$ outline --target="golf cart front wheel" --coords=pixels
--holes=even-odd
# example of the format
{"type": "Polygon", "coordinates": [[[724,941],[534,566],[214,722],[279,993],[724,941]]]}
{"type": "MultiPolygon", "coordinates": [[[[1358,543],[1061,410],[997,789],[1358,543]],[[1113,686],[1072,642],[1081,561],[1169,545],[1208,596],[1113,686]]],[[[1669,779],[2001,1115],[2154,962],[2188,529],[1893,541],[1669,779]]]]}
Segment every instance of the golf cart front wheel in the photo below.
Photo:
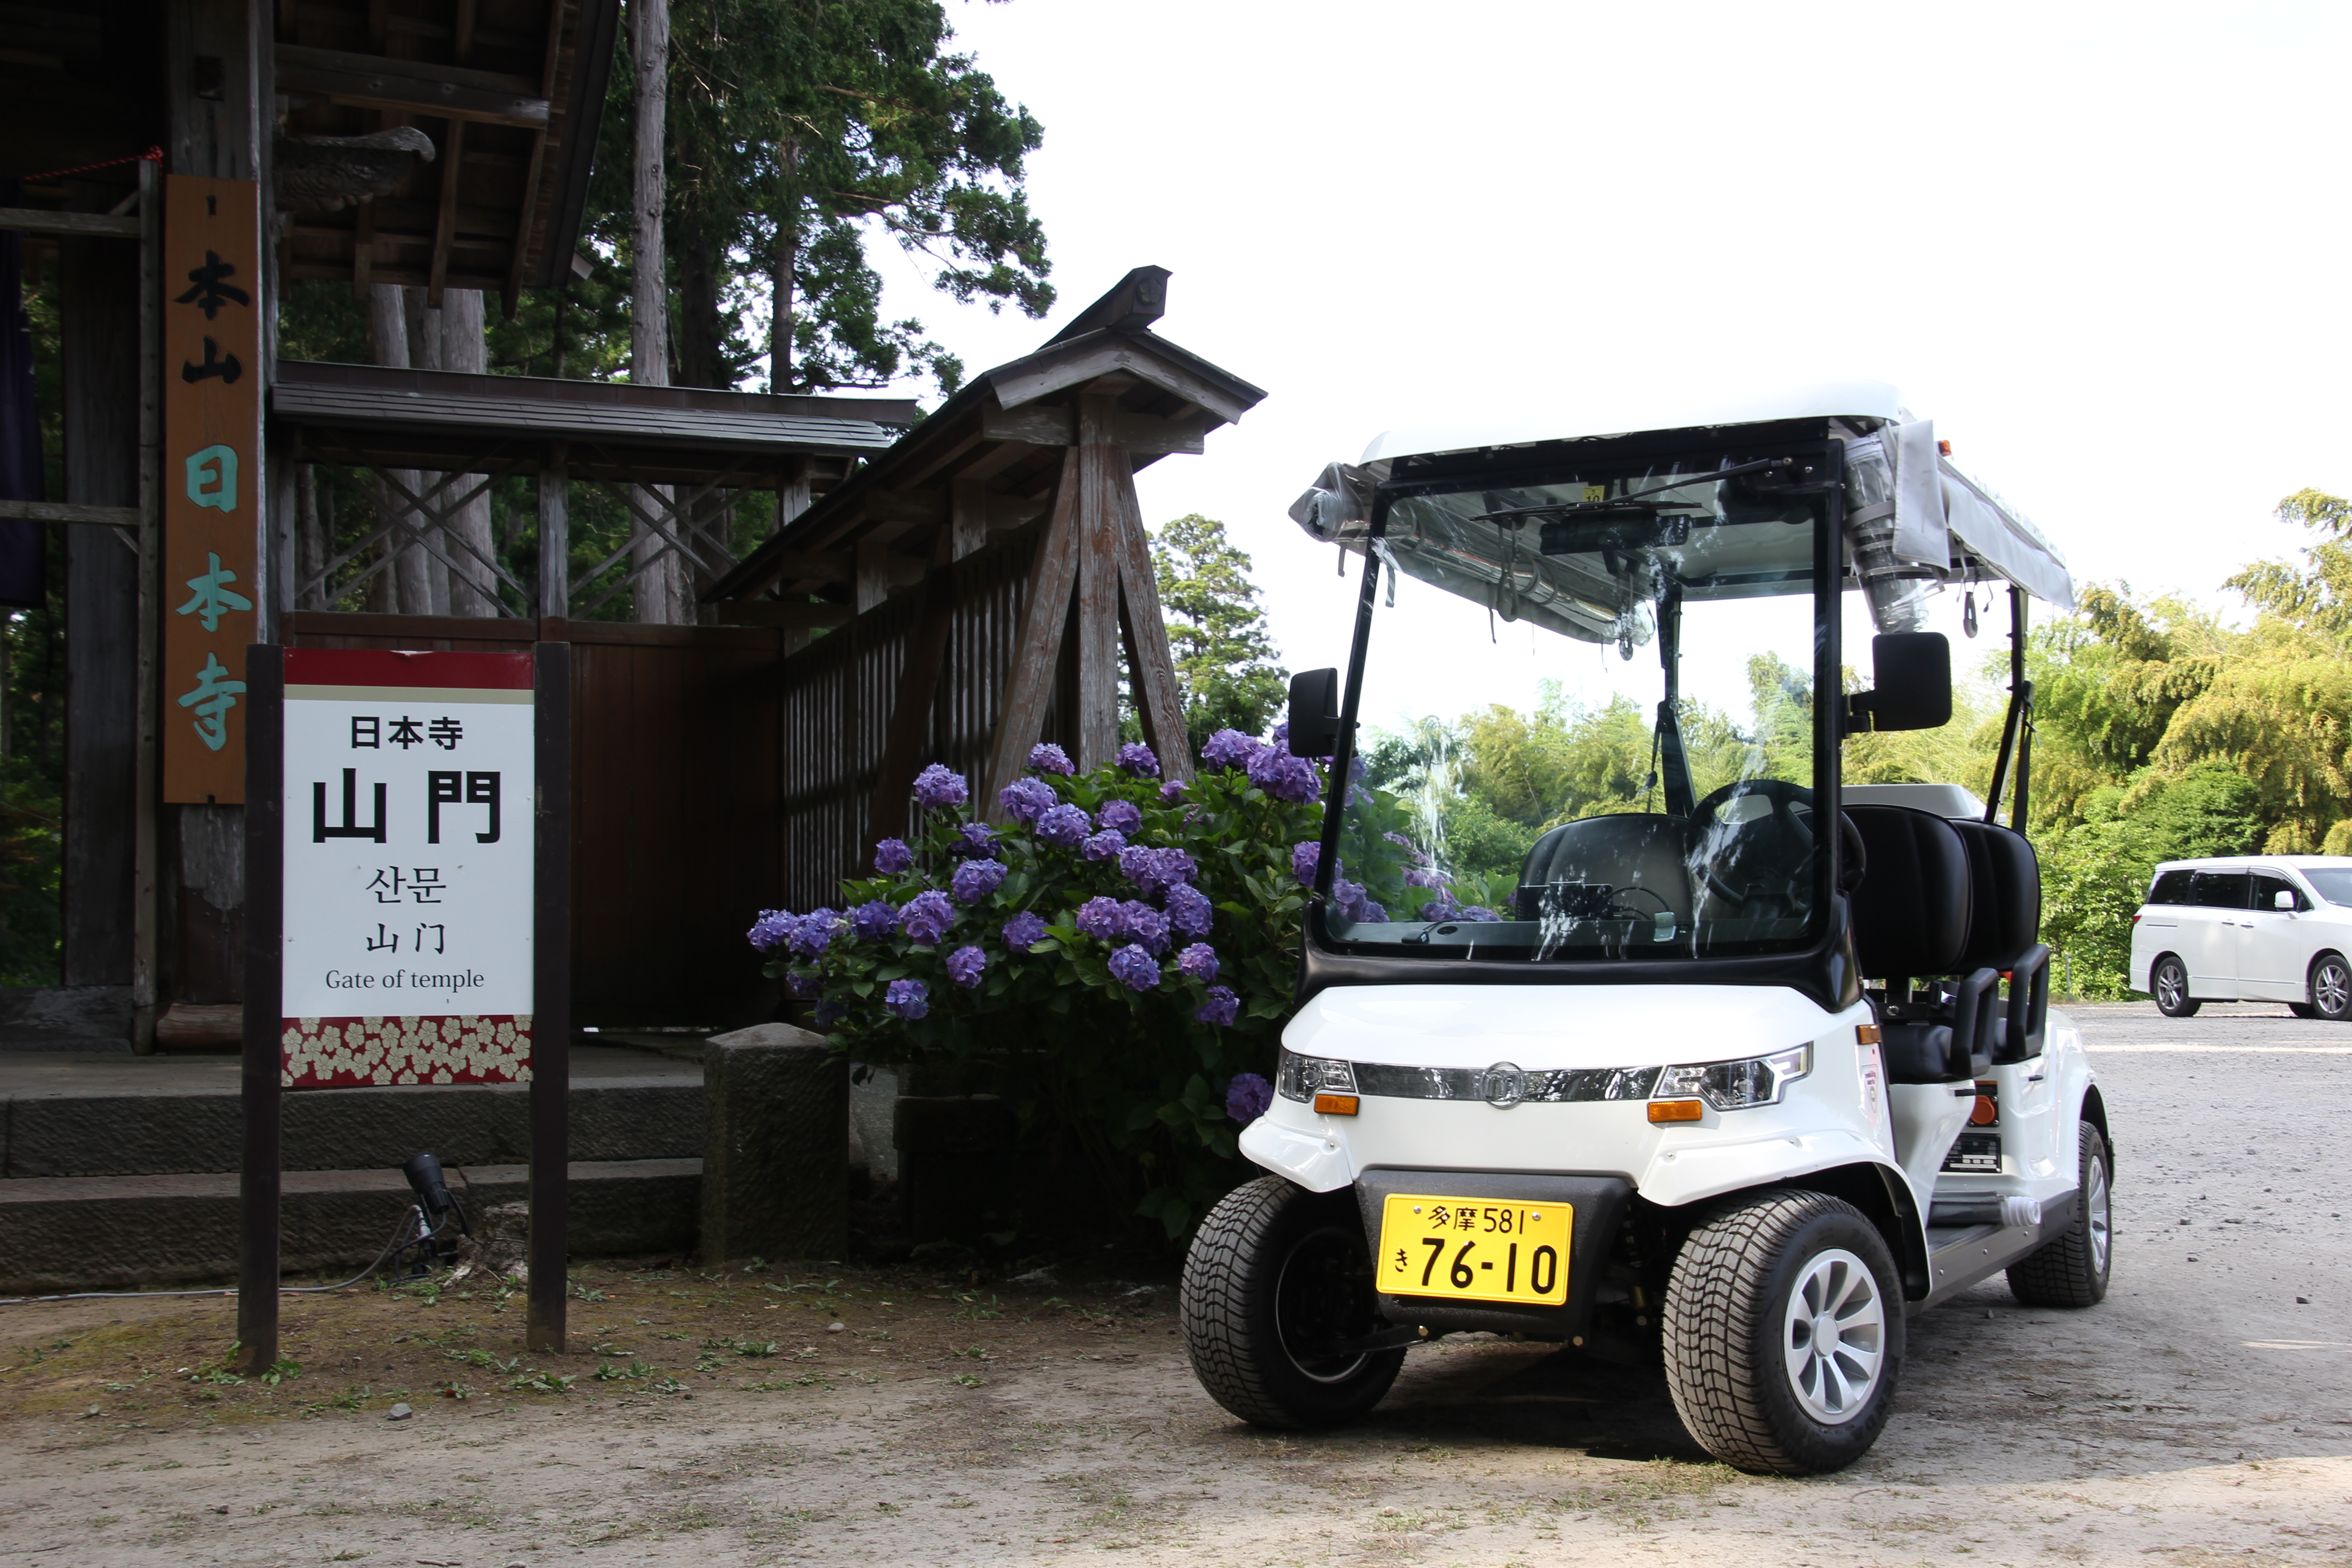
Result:
{"type": "Polygon", "coordinates": [[[1670,1273],[1662,1315],[1665,1370],[1675,1408],[1697,1443],[1726,1463],[1754,1472],[1799,1475],[1840,1469],[1866,1453],[1885,1423],[1904,1351],[1903,1300],[1894,1258],[1875,1226],[1854,1206],[1827,1194],[1792,1190],[1756,1198],[1719,1212],[1686,1239],[1670,1273]]]}
{"type": "Polygon", "coordinates": [[[2168,1017],[2190,1017],[2198,1012],[2201,1004],[2189,996],[2188,974],[2181,961],[2174,955],[2165,954],[2155,963],[2151,976],[2151,986],[2159,1012],[2168,1017]]]}
{"type": "Polygon", "coordinates": [[[1337,1425],[1365,1414],[1386,1394],[1401,1369],[1404,1349],[1364,1350],[1354,1346],[1387,1326],[1375,1315],[1372,1271],[1363,1227],[1350,1191],[1316,1194],[1277,1176],[1265,1176],[1233,1191],[1207,1215],[1188,1252],[1181,1289],[1181,1314],[1190,1362],[1204,1390],[1230,1413],[1258,1426],[1287,1429],[1337,1425]]]}

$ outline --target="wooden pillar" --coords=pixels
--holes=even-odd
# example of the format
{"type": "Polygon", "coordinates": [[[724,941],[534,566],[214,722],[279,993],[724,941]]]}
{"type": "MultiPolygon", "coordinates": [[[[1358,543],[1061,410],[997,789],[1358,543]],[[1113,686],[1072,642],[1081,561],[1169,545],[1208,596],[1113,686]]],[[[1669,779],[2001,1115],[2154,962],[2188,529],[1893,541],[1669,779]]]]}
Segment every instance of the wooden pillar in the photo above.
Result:
{"type": "Polygon", "coordinates": [[[568,447],[563,442],[551,443],[542,460],[537,482],[539,562],[539,616],[561,619],[569,616],[568,447]]]}
{"type": "Polygon", "coordinates": [[[1076,766],[1087,772],[1113,761],[1118,743],[1118,694],[1119,671],[1117,509],[1112,489],[1112,468],[1127,469],[1126,454],[1109,444],[1107,428],[1113,399],[1087,395],[1077,399],[1078,502],[1077,536],[1079,542],[1076,645],[1077,711],[1071,725],[1077,746],[1076,766]]]}
{"type": "Polygon", "coordinates": [[[1120,611],[1132,692],[1146,742],[1159,758],[1165,779],[1188,780],[1194,776],[1194,763],[1185,727],[1167,632],[1131,469],[1115,474],[1113,481],[1120,611]]]}
{"type": "Polygon", "coordinates": [[[1045,532],[1032,560],[1020,625],[980,807],[990,821],[1003,820],[997,793],[1024,771],[1029,750],[1037,739],[1052,693],[1077,570],[1078,542],[1079,447],[1066,447],[1063,467],[1045,532]]]}
{"type": "MultiPolygon", "coordinates": [[[[63,981],[69,985],[129,985],[132,983],[138,738],[139,543],[113,528],[65,528],[67,650],[63,981]]],[[[139,505],[141,378],[140,253],[118,239],[60,240],[60,326],[62,338],[66,499],[69,503],[124,507],[139,505]]]]}

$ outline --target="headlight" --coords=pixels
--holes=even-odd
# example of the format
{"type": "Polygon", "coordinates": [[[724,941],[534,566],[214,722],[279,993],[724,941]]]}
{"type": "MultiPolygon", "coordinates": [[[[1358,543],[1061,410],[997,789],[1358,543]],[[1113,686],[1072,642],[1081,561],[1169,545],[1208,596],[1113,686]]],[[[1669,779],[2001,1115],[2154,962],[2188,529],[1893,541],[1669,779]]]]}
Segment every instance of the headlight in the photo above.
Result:
{"type": "Polygon", "coordinates": [[[1807,1075],[1810,1064],[1810,1046],[1802,1046],[1775,1055],[1728,1061],[1666,1067],[1652,1096],[1658,1100],[1700,1098],[1718,1111],[1779,1103],[1786,1085],[1807,1075]]]}
{"type": "Polygon", "coordinates": [[[1300,1102],[1311,1101],[1318,1092],[1353,1095],[1358,1092],[1351,1064],[1344,1059],[1313,1058],[1284,1051],[1278,1070],[1277,1089],[1283,1097],[1300,1102]]]}

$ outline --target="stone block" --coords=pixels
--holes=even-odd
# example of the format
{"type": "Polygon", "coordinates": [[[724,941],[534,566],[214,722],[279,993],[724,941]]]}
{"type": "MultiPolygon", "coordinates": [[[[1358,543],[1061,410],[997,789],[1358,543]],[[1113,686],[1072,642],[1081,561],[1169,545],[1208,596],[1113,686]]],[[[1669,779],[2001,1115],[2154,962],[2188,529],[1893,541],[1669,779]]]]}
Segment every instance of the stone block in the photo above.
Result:
{"type": "Polygon", "coordinates": [[[705,1127],[700,1252],[708,1265],[752,1257],[772,1259],[841,1258],[847,1241],[848,1066],[821,1036],[784,1024],[765,1024],[707,1040],[702,1057],[705,1127]]]}

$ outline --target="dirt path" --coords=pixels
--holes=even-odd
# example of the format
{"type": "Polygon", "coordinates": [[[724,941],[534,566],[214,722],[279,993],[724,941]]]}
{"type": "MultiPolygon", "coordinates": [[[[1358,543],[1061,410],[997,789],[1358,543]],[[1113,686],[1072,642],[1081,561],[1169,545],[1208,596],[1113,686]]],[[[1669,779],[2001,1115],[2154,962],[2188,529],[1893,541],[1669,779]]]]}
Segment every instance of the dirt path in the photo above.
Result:
{"type": "Polygon", "coordinates": [[[0,1482],[0,1564],[378,1564],[834,1563],[1287,1563],[1876,1564],[1922,1563],[2352,1563],[2352,1030],[2231,1007],[2180,1022],[2123,1007],[2082,1013],[2119,1134],[2117,1275],[2108,1303],[2082,1315],[2020,1308],[1997,1281],[1916,1321],[1896,1415],[1873,1455],[1845,1474],[1801,1482],[1752,1479],[1707,1462],[1684,1438],[1655,1373],[1535,1346],[1457,1341],[1416,1352],[1392,1396],[1362,1426],[1331,1436],[1278,1437],[1234,1424],[1202,1397],[1182,1363],[1166,1292],[1062,1285],[966,1289],[924,1275],[842,1272],[840,1280],[591,1270],[574,1323],[612,1353],[517,1359],[520,1301],[384,1295],[300,1302],[289,1310],[288,1351],[305,1370],[274,1387],[196,1381],[228,1337],[225,1302],[0,1308],[0,1439],[16,1458],[0,1482]],[[512,1388],[539,1375],[576,1380],[562,1394],[512,1388]],[[384,1419],[394,1389],[417,1414],[384,1419]]]}

